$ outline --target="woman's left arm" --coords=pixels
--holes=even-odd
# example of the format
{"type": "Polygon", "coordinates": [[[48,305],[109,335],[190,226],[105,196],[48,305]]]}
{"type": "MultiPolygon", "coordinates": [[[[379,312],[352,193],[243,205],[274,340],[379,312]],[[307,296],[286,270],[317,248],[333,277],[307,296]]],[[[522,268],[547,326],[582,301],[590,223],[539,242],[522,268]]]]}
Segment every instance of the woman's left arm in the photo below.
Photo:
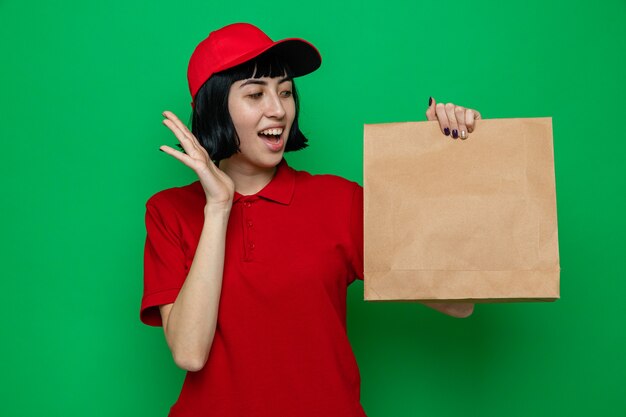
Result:
{"type": "Polygon", "coordinates": [[[473,313],[474,307],[474,303],[431,303],[425,302],[421,304],[423,304],[438,311],[456,318],[465,318],[469,316],[473,313]]]}
{"type": "MultiPolygon", "coordinates": [[[[464,140],[468,138],[468,133],[473,132],[476,127],[475,121],[481,119],[481,114],[476,110],[467,108],[450,103],[443,104],[437,103],[434,98],[430,97],[426,114],[428,121],[439,121],[441,131],[445,136],[450,136],[454,139],[460,138],[464,140]]],[[[425,305],[450,316],[460,318],[465,318],[469,316],[473,313],[474,307],[474,303],[422,303],[425,305]]]]}

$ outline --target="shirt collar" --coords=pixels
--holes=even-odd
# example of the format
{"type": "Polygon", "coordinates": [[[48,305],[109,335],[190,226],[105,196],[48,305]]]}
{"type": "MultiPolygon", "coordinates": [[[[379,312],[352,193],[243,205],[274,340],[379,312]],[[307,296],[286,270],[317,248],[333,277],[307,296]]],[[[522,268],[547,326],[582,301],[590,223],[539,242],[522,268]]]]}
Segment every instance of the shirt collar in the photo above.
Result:
{"type": "MultiPolygon", "coordinates": [[[[295,188],[295,183],[296,177],[295,170],[289,167],[284,157],[278,165],[274,176],[270,182],[261,190],[256,195],[256,196],[282,204],[289,205],[292,199],[295,188]]],[[[253,196],[244,196],[236,192],[232,201],[236,203],[239,199],[253,196]]]]}

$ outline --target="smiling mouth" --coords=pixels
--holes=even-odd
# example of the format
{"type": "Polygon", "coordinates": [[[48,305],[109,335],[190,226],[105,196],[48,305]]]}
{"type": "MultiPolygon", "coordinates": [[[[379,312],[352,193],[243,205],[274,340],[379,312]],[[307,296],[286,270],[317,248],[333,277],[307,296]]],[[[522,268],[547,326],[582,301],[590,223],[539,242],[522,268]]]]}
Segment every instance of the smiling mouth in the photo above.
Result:
{"type": "Polygon", "coordinates": [[[278,142],[281,137],[282,134],[284,129],[282,128],[269,128],[271,129],[266,129],[259,132],[258,134],[261,138],[275,142],[278,142]]]}
{"type": "Polygon", "coordinates": [[[284,142],[283,136],[284,128],[272,128],[270,129],[266,129],[259,132],[258,135],[263,141],[271,152],[278,152],[282,151],[284,142]]]}

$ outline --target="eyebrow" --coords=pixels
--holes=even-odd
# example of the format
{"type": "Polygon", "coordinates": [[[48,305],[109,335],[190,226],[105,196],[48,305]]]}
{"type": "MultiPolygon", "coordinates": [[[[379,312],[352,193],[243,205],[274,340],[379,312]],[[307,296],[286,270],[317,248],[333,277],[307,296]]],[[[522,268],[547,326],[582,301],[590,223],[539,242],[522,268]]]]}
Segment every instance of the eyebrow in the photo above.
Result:
{"type": "MultiPolygon", "coordinates": [[[[267,82],[262,80],[258,79],[251,78],[242,83],[239,88],[241,88],[247,85],[252,84],[264,85],[265,87],[267,84],[267,82]]],[[[284,82],[293,80],[291,79],[293,78],[288,76],[279,80],[278,84],[284,83],[284,82]]]]}

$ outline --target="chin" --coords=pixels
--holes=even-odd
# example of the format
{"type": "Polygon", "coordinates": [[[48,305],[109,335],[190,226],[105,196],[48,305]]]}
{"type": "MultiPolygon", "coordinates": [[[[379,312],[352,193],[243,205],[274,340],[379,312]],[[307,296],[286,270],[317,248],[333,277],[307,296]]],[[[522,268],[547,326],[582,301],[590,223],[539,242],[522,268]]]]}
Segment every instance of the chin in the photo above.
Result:
{"type": "Polygon", "coordinates": [[[271,155],[263,155],[263,157],[259,162],[259,166],[263,167],[264,168],[271,168],[275,167],[280,163],[283,158],[284,154],[284,150],[283,152],[270,154],[271,155]]]}
{"type": "Polygon", "coordinates": [[[280,152],[274,152],[270,153],[264,152],[258,152],[252,157],[247,157],[240,153],[235,158],[234,154],[230,159],[237,164],[242,164],[255,167],[259,169],[270,169],[276,167],[281,161],[284,155],[284,151],[280,152]]]}

